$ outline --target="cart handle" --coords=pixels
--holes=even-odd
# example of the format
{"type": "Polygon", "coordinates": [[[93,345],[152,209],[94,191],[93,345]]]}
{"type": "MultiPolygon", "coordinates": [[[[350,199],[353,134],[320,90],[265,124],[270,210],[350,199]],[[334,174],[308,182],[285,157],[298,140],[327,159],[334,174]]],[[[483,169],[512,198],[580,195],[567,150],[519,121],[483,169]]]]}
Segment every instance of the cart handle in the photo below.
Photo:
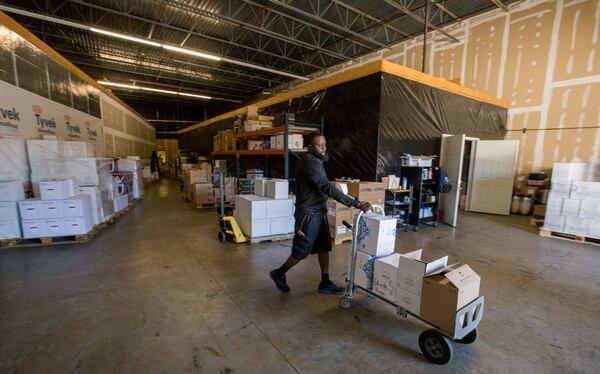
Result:
{"type": "Polygon", "coordinates": [[[353,225],[352,225],[345,220],[342,221],[342,222],[344,226],[348,229],[352,231],[353,229],[353,225]]]}

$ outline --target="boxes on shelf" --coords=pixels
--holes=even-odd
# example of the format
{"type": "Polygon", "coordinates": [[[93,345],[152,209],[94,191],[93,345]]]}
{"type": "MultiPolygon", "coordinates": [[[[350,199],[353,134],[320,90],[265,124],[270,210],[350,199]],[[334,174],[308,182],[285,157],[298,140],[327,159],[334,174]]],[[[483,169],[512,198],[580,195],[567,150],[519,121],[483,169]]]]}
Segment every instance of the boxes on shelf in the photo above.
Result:
{"type": "Polygon", "coordinates": [[[384,256],[393,253],[395,245],[397,220],[396,218],[372,214],[366,214],[361,217],[359,224],[357,240],[357,248],[362,251],[371,255],[378,256],[384,256]]]}
{"type": "Polygon", "coordinates": [[[347,182],[348,190],[348,195],[352,196],[359,199],[359,200],[368,202],[372,204],[378,205],[384,203],[385,193],[385,187],[383,183],[379,182],[347,182]]]}
{"type": "Polygon", "coordinates": [[[395,176],[396,175],[389,175],[386,177],[382,177],[381,179],[385,189],[398,189],[400,186],[400,178],[395,176]]]}
{"type": "MultiPolygon", "coordinates": [[[[302,134],[288,134],[288,149],[296,150],[304,148],[304,140],[302,134]]],[[[280,134],[275,136],[271,136],[271,149],[284,149],[284,134],[280,134]]]]}
{"type": "Polygon", "coordinates": [[[390,254],[390,255],[376,259],[373,268],[373,291],[383,297],[393,302],[395,299],[395,290],[397,286],[398,268],[401,254],[395,253],[390,254]]]}
{"type": "Polygon", "coordinates": [[[246,171],[246,175],[247,179],[251,179],[252,180],[258,178],[264,178],[264,171],[260,169],[250,169],[246,171]]]}
{"type": "Polygon", "coordinates": [[[253,194],[254,190],[254,185],[253,183],[254,179],[242,178],[240,178],[237,183],[237,193],[243,195],[249,195],[253,194]]]}
{"type": "Polygon", "coordinates": [[[416,315],[420,315],[420,311],[423,277],[442,269],[447,266],[448,256],[441,257],[433,261],[425,261],[421,259],[422,255],[422,249],[421,249],[404,254],[401,254],[399,260],[395,299],[397,303],[407,310],[416,315]]]}
{"type": "Polygon", "coordinates": [[[273,126],[273,122],[271,121],[264,121],[249,119],[248,119],[244,121],[244,132],[251,132],[265,129],[272,128],[273,126]]]}
{"type": "Polygon", "coordinates": [[[328,199],[327,204],[327,215],[331,238],[336,239],[344,239],[352,237],[352,232],[343,225],[343,221],[347,221],[348,223],[353,224],[353,207],[348,207],[332,199],[328,199]]]}
{"type": "Polygon", "coordinates": [[[427,167],[431,167],[433,162],[433,157],[429,156],[401,156],[401,166],[414,166],[427,167]]]}
{"type": "Polygon", "coordinates": [[[250,150],[263,150],[265,145],[265,142],[261,140],[247,140],[247,149],[250,150]]]}
{"type": "Polygon", "coordinates": [[[424,320],[452,334],[455,330],[456,312],[479,297],[480,281],[480,277],[467,265],[462,265],[457,264],[446,267],[434,274],[424,277],[423,282],[420,317],[424,320]]]}

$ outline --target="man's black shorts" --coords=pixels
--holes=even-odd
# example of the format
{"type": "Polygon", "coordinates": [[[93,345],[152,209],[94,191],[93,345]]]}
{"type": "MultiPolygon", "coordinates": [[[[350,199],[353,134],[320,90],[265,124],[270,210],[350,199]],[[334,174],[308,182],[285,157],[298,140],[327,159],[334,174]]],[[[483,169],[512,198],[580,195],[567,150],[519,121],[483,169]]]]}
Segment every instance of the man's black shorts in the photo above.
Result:
{"type": "Polygon", "coordinates": [[[332,250],[332,246],[326,213],[316,213],[312,214],[296,211],[295,216],[295,235],[293,239],[292,256],[300,261],[305,258],[310,254],[330,252],[332,250]],[[304,235],[299,234],[300,230],[304,235]]]}

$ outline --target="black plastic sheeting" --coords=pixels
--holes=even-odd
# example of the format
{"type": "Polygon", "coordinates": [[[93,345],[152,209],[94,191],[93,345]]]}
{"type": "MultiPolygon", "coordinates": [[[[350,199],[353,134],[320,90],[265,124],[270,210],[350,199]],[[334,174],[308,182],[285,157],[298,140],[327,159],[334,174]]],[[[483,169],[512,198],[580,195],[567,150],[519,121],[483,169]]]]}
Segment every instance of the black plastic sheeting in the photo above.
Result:
{"type": "MultiPolygon", "coordinates": [[[[378,73],[262,109],[262,114],[274,114],[287,111],[296,114],[297,121],[318,123],[323,116],[330,159],[326,166],[329,178],[349,177],[374,181],[387,174],[400,175],[400,155],[407,153],[415,155],[438,155],[442,134],[461,134],[482,139],[503,139],[506,132],[506,109],[386,73],[378,73]]],[[[220,130],[233,127],[232,119],[225,121],[181,135],[180,148],[197,151],[202,154],[210,154],[213,136],[220,130]]],[[[241,157],[241,170],[252,168],[265,168],[266,157],[241,157]]],[[[281,177],[283,169],[282,157],[269,156],[269,176],[281,177]]],[[[295,176],[294,167],[296,160],[290,156],[290,177],[295,176]]]]}

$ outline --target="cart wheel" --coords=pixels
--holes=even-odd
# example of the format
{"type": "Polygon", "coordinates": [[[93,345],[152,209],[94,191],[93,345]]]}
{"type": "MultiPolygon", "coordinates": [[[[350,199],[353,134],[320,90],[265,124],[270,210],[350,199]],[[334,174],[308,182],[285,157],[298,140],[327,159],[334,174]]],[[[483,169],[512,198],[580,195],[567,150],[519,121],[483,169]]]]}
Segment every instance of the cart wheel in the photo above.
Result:
{"type": "Polygon", "coordinates": [[[455,340],[457,343],[464,344],[472,344],[477,339],[478,335],[478,329],[476,326],[476,328],[463,337],[463,338],[455,340]]]}
{"type": "Polygon", "coordinates": [[[438,331],[434,329],[429,329],[420,334],[419,339],[419,345],[422,352],[428,360],[436,364],[442,365],[447,363],[452,359],[453,350],[450,339],[448,338],[438,331]]]}
{"type": "Polygon", "coordinates": [[[346,296],[345,296],[341,298],[339,304],[342,309],[348,309],[351,307],[352,301],[353,300],[346,296]]]}
{"type": "Polygon", "coordinates": [[[226,235],[223,231],[219,231],[218,233],[218,237],[219,241],[224,242],[226,241],[226,235]]]}
{"type": "Polygon", "coordinates": [[[416,226],[414,228],[413,226],[413,231],[416,232],[420,229],[416,226]]]}

